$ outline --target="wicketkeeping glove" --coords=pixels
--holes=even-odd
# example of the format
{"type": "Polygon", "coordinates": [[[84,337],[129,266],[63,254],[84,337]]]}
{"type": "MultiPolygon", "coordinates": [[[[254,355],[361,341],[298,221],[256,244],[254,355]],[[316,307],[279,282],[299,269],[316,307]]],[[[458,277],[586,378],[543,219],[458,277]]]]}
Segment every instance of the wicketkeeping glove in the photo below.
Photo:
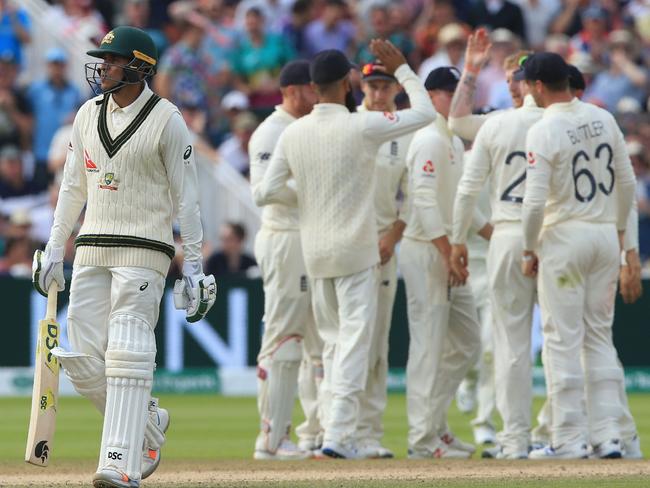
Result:
{"type": "Polygon", "coordinates": [[[34,255],[32,269],[33,284],[35,289],[42,295],[47,297],[47,291],[53,281],[57,283],[58,291],[63,291],[65,288],[65,280],[63,270],[64,247],[51,246],[47,244],[45,251],[37,250],[34,255]]]}
{"type": "Polygon", "coordinates": [[[176,280],[174,287],[174,304],[176,309],[187,311],[186,320],[191,323],[195,322],[203,318],[214,304],[217,290],[215,280],[213,275],[204,276],[200,263],[185,262],[183,266],[183,280],[176,280]]]}

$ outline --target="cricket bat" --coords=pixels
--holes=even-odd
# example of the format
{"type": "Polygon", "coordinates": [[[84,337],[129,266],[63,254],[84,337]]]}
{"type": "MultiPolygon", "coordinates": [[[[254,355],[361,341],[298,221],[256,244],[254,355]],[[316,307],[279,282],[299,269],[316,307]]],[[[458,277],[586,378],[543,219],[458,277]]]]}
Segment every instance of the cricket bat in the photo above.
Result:
{"type": "Polygon", "coordinates": [[[60,327],[56,320],[57,310],[57,286],[54,281],[48,291],[46,317],[39,321],[38,334],[35,361],[34,378],[30,419],[25,457],[25,462],[38,466],[44,467],[48,465],[54,437],[59,384],[59,361],[52,353],[52,349],[59,345],[60,327]]]}

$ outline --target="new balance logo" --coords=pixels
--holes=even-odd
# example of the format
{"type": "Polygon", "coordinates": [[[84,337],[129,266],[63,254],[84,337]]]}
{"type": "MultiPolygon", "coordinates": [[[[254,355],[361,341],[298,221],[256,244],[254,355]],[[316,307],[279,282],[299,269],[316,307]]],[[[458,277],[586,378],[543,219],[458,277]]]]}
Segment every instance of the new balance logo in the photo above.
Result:
{"type": "Polygon", "coordinates": [[[84,148],[84,155],[85,167],[87,172],[98,172],[99,170],[96,164],[93,162],[88,153],[84,148]]]}

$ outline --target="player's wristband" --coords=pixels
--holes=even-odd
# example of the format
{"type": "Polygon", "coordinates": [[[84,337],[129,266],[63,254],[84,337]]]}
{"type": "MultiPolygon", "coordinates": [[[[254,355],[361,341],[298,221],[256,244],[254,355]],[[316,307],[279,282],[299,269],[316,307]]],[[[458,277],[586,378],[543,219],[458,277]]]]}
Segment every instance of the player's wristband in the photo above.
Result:
{"type": "Polygon", "coordinates": [[[622,250],[620,254],[620,265],[622,266],[626,266],[628,265],[627,260],[627,251],[623,250],[622,250]]]}

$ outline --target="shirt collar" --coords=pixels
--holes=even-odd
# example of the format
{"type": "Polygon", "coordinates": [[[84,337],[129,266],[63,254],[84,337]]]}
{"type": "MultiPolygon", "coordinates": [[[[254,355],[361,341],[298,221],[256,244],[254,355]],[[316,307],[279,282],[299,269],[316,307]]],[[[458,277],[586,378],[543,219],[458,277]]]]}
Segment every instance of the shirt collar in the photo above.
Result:
{"type": "Polygon", "coordinates": [[[125,115],[129,115],[133,113],[138,113],[144,105],[149,99],[153,93],[145,82],[144,88],[140,95],[136,99],[136,100],[129,105],[125,107],[121,107],[114,101],[112,93],[110,96],[108,102],[107,108],[109,113],[112,113],[118,111],[122,111],[125,115]]]}
{"type": "Polygon", "coordinates": [[[440,133],[445,135],[451,141],[453,138],[453,133],[448,126],[447,119],[439,113],[437,113],[436,119],[432,122],[432,126],[436,128],[440,133]]]}
{"type": "Polygon", "coordinates": [[[349,112],[347,107],[344,105],[336,103],[319,103],[314,106],[313,113],[324,113],[349,112]]]}
{"type": "Polygon", "coordinates": [[[544,114],[550,113],[557,112],[562,112],[571,111],[575,110],[578,104],[582,103],[578,98],[574,97],[570,102],[565,102],[555,103],[547,107],[544,114]]]}
{"type": "Polygon", "coordinates": [[[275,110],[278,114],[280,117],[288,119],[286,120],[294,121],[297,119],[287,111],[280,105],[275,105],[275,110]]]}
{"type": "Polygon", "coordinates": [[[533,108],[539,108],[536,103],[532,95],[529,94],[524,97],[523,103],[522,107],[533,108]]]}

